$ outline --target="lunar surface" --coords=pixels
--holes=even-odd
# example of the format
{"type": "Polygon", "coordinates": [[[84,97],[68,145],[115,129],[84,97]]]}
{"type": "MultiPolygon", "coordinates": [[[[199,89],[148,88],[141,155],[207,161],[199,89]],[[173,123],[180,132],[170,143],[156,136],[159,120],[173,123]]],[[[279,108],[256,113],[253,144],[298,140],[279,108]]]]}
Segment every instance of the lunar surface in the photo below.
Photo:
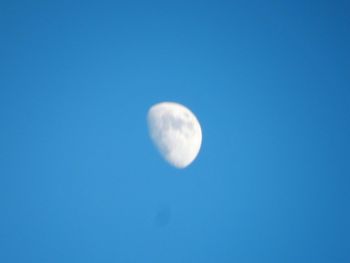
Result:
{"type": "Polygon", "coordinates": [[[153,142],[166,161],[177,168],[184,168],[191,164],[198,154],[201,146],[202,138],[202,133],[200,125],[194,114],[186,107],[180,104],[172,102],[163,102],[154,105],[149,109],[147,119],[150,136],[153,142]]]}

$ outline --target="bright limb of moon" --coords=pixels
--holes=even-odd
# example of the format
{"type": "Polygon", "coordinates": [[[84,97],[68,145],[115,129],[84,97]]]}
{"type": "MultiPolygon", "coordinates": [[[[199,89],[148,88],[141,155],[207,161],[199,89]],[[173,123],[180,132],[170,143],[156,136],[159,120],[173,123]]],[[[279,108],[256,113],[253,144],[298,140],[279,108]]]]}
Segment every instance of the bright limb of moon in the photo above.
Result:
{"type": "Polygon", "coordinates": [[[184,168],[191,164],[197,156],[201,147],[202,137],[201,127],[195,115],[186,107],[180,104],[172,102],[163,102],[154,105],[149,109],[147,119],[150,136],[153,142],[165,160],[177,168],[184,168]]]}

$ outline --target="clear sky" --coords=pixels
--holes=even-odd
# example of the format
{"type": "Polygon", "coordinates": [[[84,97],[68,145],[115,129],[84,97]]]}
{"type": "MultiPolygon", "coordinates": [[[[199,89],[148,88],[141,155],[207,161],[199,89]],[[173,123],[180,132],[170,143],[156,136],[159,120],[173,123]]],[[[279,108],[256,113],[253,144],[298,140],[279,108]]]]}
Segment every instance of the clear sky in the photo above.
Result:
{"type": "Polygon", "coordinates": [[[346,263],[350,262],[350,43],[350,1],[47,1],[1,0],[0,6],[0,263],[76,263],[127,262],[174,263],[289,262],[346,263]],[[159,101],[175,101],[190,107],[202,124],[203,142],[200,154],[193,164],[184,170],[177,170],[162,160],[149,139],[146,118],[148,108],[159,101]]]}

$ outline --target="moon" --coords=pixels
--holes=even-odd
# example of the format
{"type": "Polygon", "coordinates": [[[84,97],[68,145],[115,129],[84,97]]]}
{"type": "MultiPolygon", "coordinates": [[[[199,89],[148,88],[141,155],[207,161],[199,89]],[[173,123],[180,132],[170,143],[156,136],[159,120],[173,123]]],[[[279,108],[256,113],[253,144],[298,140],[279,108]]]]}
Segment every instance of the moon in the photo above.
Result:
{"type": "Polygon", "coordinates": [[[186,167],[192,163],[198,155],[201,146],[202,138],[202,131],[198,120],[194,114],[187,108],[179,103],[171,102],[162,102],[152,106],[148,111],[147,120],[150,136],[154,144],[164,159],[173,166],[180,169],[186,167]]]}

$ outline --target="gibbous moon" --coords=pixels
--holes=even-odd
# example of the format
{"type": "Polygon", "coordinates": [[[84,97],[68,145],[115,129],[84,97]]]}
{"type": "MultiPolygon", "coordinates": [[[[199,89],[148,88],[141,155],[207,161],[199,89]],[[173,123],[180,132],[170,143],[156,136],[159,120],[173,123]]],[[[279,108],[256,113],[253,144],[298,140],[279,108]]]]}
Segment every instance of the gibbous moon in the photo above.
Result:
{"type": "Polygon", "coordinates": [[[200,125],[194,114],[186,107],[180,104],[172,102],[163,102],[154,105],[149,109],[147,119],[150,136],[153,142],[166,161],[177,168],[185,168],[194,161],[200,150],[202,139],[202,133],[200,125]]]}

